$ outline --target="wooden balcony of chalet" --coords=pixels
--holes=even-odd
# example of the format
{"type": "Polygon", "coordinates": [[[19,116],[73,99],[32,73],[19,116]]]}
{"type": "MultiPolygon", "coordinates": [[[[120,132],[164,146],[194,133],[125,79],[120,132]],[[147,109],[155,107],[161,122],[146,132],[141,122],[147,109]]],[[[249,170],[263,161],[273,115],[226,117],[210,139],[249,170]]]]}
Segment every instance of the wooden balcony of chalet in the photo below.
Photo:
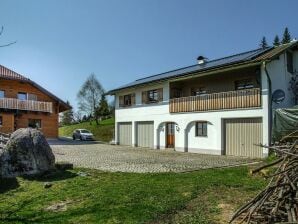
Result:
{"type": "Polygon", "coordinates": [[[53,111],[53,107],[52,102],[47,102],[31,100],[21,100],[14,98],[0,98],[0,109],[6,109],[17,110],[30,111],[43,112],[52,113],[53,111]]]}
{"type": "Polygon", "coordinates": [[[250,89],[238,90],[232,91],[213,93],[209,94],[205,94],[197,96],[192,96],[177,98],[170,99],[169,107],[170,113],[190,112],[211,111],[237,109],[256,108],[261,107],[261,92],[260,88],[252,88],[250,89]]]}

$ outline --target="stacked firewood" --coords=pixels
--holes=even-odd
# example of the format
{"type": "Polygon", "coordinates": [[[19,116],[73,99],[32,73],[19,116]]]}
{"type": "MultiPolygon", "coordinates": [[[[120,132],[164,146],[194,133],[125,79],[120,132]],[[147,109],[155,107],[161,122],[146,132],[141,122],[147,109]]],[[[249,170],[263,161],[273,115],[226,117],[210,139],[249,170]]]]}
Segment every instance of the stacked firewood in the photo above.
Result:
{"type": "Polygon", "coordinates": [[[261,147],[266,147],[280,155],[276,161],[256,169],[251,172],[254,173],[258,172],[265,168],[273,166],[277,166],[277,169],[267,178],[271,178],[267,187],[252,200],[236,211],[231,220],[230,223],[298,223],[298,171],[298,139],[294,143],[282,144],[269,147],[260,144],[261,147]]]}

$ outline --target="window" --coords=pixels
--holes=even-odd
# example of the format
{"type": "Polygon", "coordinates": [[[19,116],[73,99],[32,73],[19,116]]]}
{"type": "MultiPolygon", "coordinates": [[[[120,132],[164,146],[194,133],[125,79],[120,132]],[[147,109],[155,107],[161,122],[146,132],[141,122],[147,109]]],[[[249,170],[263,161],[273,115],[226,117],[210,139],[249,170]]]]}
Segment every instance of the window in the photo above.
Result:
{"type": "Polygon", "coordinates": [[[207,94],[207,91],[205,87],[198,87],[200,88],[193,89],[192,92],[192,96],[197,96],[207,94]]]}
{"type": "Polygon", "coordinates": [[[157,102],[158,100],[158,92],[155,88],[155,90],[150,90],[147,92],[148,96],[148,101],[151,102],[157,102]]]}
{"type": "Polygon", "coordinates": [[[207,122],[203,121],[205,122],[196,122],[195,131],[195,136],[197,137],[201,136],[203,137],[207,137],[207,122]]]}
{"type": "Polygon", "coordinates": [[[293,54],[291,52],[287,52],[286,56],[287,54],[287,70],[289,73],[293,73],[293,69],[294,71],[293,66],[293,54]]]}
{"type": "Polygon", "coordinates": [[[0,126],[4,125],[3,124],[3,119],[1,115],[0,117],[0,126]]]}
{"type": "Polygon", "coordinates": [[[235,88],[236,90],[240,90],[254,88],[254,84],[252,79],[246,79],[244,80],[239,80],[235,82],[235,88]]]}
{"type": "Polygon", "coordinates": [[[5,96],[5,91],[1,90],[0,91],[0,98],[4,98],[5,96]]]}
{"type": "Polygon", "coordinates": [[[18,99],[21,100],[27,100],[27,93],[19,92],[18,95],[18,99]]]}
{"type": "Polygon", "coordinates": [[[182,97],[182,90],[178,88],[173,88],[172,91],[172,98],[178,98],[182,97]]]}
{"type": "Polygon", "coordinates": [[[131,95],[130,93],[129,95],[125,95],[124,98],[124,106],[130,106],[132,104],[131,95]]]}
{"type": "Polygon", "coordinates": [[[33,94],[28,94],[28,100],[37,101],[37,95],[33,94]]]}
{"type": "Polygon", "coordinates": [[[37,129],[41,128],[41,120],[39,119],[29,119],[28,126],[29,127],[33,128],[37,128],[37,129]]]}

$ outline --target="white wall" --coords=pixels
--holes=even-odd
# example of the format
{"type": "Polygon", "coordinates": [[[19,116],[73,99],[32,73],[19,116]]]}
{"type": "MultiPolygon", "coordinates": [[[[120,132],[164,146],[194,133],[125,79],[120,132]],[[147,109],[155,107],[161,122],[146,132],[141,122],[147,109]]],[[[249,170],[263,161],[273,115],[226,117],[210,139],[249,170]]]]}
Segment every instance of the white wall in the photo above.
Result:
{"type": "MultiPolygon", "coordinates": [[[[290,85],[290,81],[292,76],[292,74],[287,72],[287,66],[286,53],[279,55],[279,59],[276,59],[268,63],[267,68],[270,77],[272,82],[272,94],[275,90],[280,89],[281,89],[286,92],[285,93],[285,100],[279,104],[277,104],[273,102],[272,105],[273,109],[282,108],[292,107],[294,104],[294,99],[293,92],[289,89],[290,85]]],[[[297,53],[294,59],[294,63],[297,67],[298,65],[298,60],[297,53]]]]}
{"type": "MultiPolygon", "coordinates": [[[[117,108],[115,112],[116,116],[116,122],[124,122],[131,121],[133,124],[138,121],[154,121],[154,146],[161,149],[165,148],[166,131],[165,124],[167,122],[172,122],[176,123],[175,132],[175,149],[178,151],[184,151],[213,154],[221,154],[223,147],[222,141],[223,119],[232,118],[245,118],[262,117],[264,121],[264,130],[268,127],[268,108],[253,109],[237,110],[216,111],[212,112],[182,113],[169,114],[169,83],[165,82],[162,86],[161,84],[145,88],[147,89],[164,87],[164,101],[158,104],[140,105],[140,99],[138,100],[136,106],[128,108],[117,108]],[[208,121],[208,137],[195,137],[195,132],[194,121],[201,121],[208,121]]],[[[267,100],[267,93],[268,93],[266,76],[262,76],[262,83],[263,88],[262,101],[266,106],[267,100]]],[[[140,98],[143,89],[135,89],[136,99],[140,98]]],[[[263,137],[263,143],[268,145],[268,133],[264,132],[263,137]]],[[[122,92],[121,95],[132,92],[130,91],[126,92],[122,92]]],[[[133,137],[132,145],[135,145],[135,141],[133,137]]],[[[268,150],[264,150],[264,154],[266,154],[268,150]]],[[[136,136],[134,132],[132,136],[136,136]]]]}

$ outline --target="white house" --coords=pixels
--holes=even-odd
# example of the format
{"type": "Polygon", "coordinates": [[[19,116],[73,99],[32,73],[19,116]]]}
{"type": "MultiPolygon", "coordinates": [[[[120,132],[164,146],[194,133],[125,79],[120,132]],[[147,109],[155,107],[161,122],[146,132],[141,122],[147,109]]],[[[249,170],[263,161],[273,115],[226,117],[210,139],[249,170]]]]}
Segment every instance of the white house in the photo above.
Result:
{"type": "Polygon", "coordinates": [[[126,85],[110,91],[109,95],[115,95],[115,116],[116,120],[115,129],[115,139],[118,144],[159,149],[172,148],[177,151],[186,152],[255,157],[265,157],[269,152],[254,145],[260,143],[268,145],[270,140],[272,109],[283,107],[290,107],[297,103],[297,90],[293,86],[293,81],[297,83],[298,61],[298,41],[292,41],[291,43],[275,47],[250,51],[215,60],[208,61],[204,57],[200,56],[196,65],[183,68],[139,79],[126,85]]]}

